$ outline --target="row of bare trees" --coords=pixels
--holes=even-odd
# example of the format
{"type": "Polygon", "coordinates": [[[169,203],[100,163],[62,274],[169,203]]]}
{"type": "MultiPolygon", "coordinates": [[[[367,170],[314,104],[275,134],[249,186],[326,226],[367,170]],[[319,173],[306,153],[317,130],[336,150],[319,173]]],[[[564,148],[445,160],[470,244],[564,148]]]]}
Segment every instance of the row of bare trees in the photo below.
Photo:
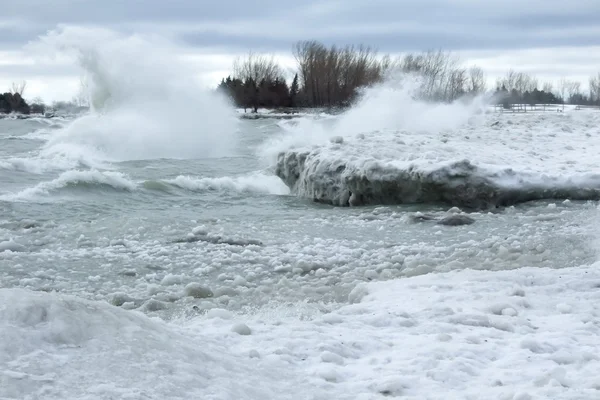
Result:
{"type": "MultiPolygon", "coordinates": [[[[221,82],[219,88],[229,95],[238,106],[253,108],[297,106],[310,107],[329,107],[344,106],[353,102],[360,93],[359,89],[381,82],[388,76],[396,72],[415,75],[421,82],[417,95],[427,100],[449,102],[465,96],[476,95],[487,91],[485,74],[481,67],[464,65],[459,58],[450,52],[434,51],[404,55],[394,59],[388,55],[379,55],[375,49],[364,46],[328,46],[316,41],[300,41],[294,45],[292,51],[296,64],[296,72],[291,87],[287,85],[284,72],[274,58],[251,53],[246,57],[237,59],[233,67],[233,74],[221,82]]],[[[556,89],[552,83],[540,83],[537,78],[525,73],[511,70],[506,75],[496,81],[496,93],[503,93],[503,101],[515,103],[522,102],[590,104],[600,105],[600,74],[590,79],[589,94],[582,93],[580,82],[563,79],[559,81],[556,89]]]]}
{"type": "Polygon", "coordinates": [[[251,53],[246,58],[238,58],[234,63],[232,76],[222,80],[219,88],[229,95],[237,105],[256,109],[262,106],[285,106],[330,107],[349,105],[358,96],[358,89],[382,82],[388,75],[398,71],[415,75],[422,79],[419,94],[424,98],[437,101],[452,101],[467,94],[478,94],[486,90],[486,79],[482,69],[475,66],[469,68],[462,66],[459,59],[450,53],[439,51],[431,51],[420,54],[408,54],[393,60],[389,55],[380,56],[375,49],[364,46],[328,47],[316,41],[302,41],[295,44],[293,51],[297,72],[290,88],[284,88],[285,81],[283,71],[272,57],[262,56],[251,53]]]}
{"type": "Polygon", "coordinates": [[[589,85],[590,87],[590,101],[594,104],[600,105],[600,72],[595,76],[591,78],[590,79],[589,85]]]}
{"type": "Polygon", "coordinates": [[[364,46],[348,46],[340,48],[335,46],[328,47],[316,41],[303,41],[297,43],[293,49],[293,54],[296,61],[300,85],[300,91],[303,102],[307,105],[319,107],[324,106],[330,107],[344,104],[353,100],[357,88],[368,86],[381,81],[391,65],[391,60],[387,57],[379,58],[375,50],[364,46]]]}
{"type": "Polygon", "coordinates": [[[486,79],[483,70],[476,66],[466,67],[462,66],[458,57],[448,52],[444,52],[440,51],[430,51],[420,54],[408,54],[398,59],[392,64],[392,68],[401,72],[414,74],[421,79],[420,95],[425,99],[437,101],[453,101],[468,94],[473,95],[486,91],[486,79]]]}
{"type": "Polygon", "coordinates": [[[506,106],[513,104],[560,104],[589,105],[600,105],[600,73],[596,76],[590,78],[589,85],[589,94],[583,93],[580,82],[563,78],[558,81],[556,86],[551,82],[544,82],[540,84],[538,79],[526,73],[509,70],[506,76],[496,79],[496,93],[500,93],[503,95],[498,99],[506,106]]]}

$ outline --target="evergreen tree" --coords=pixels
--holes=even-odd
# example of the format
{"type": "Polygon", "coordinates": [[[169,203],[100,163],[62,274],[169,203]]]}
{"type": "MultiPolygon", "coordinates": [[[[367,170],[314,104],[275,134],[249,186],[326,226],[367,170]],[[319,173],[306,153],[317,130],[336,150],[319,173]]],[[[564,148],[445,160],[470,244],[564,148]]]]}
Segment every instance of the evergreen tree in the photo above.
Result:
{"type": "Polygon", "coordinates": [[[293,79],[292,84],[290,90],[290,96],[289,104],[290,102],[290,107],[296,107],[297,105],[296,100],[297,102],[297,96],[299,91],[298,74],[296,73],[293,79]]]}

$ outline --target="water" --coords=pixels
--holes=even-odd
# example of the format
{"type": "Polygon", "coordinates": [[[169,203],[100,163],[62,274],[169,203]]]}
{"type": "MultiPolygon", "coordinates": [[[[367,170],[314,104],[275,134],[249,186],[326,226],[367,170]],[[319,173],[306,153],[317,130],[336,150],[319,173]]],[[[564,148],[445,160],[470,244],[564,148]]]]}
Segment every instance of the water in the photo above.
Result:
{"type": "Polygon", "coordinates": [[[566,398],[571,387],[596,394],[597,356],[597,298],[596,235],[597,206],[596,202],[540,201],[471,214],[474,225],[443,226],[436,223],[450,212],[450,205],[432,204],[389,206],[333,207],[294,195],[274,173],[277,153],[297,146],[314,149],[325,161],[333,156],[367,162],[398,158],[435,163],[453,158],[517,169],[550,184],[587,185],[595,179],[582,179],[576,174],[595,172],[597,115],[506,115],[496,117],[482,113],[479,102],[434,106],[416,102],[401,88],[385,85],[367,92],[363,101],[347,113],[333,116],[321,112],[296,118],[244,119],[224,100],[194,84],[193,73],[177,62],[172,45],[137,36],[122,37],[112,32],[66,28],[43,37],[31,50],[70,53],[89,79],[92,110],[86,115],[55,118],[0,119],[0,398],[57,399],[140,398],[155,399],[362,398],[401,394],[428,397],[430,392],[478,396],[484,389],[504,398],[529,398],[526,390],[550,398],[566,398]]]}
{"type": "Polygon", "coordinates": [[[0,183],[0,242],[17,244],[13,251],[0,252],[1,286],[68,293],[96,300],[104,300],[168,318],[195,311],[219,307],[248,311],[267,304],[307,302],[325,310],[347,301],[347,295],[358,283],[456,269],[510,269],[525,266],[548,266],[554,268],[584,264],[594,257],[586,221],[596,213],[592,203],[532,203],[493,213],[475,213],[476,224],[463,227],[440,227],[433,222],[413,223],[410,218],[417,210],[441,217],[449,207],[438,205],[350,208],[335,208],[286,194],[287,190],[259,155],[260,146],[284,133],[278,119],[240,120],[240,138],[229,156],[185,159],[149,159],[105,163],[104,168],[70,164],[70,160],[47,156],[54,135],[59,134],[74,121],[46,119],[12,120],[0,120],[0,183]],[[200,300],[185,295],[185,285],[196,282],[210,289],[215,297],[200,300]]]}

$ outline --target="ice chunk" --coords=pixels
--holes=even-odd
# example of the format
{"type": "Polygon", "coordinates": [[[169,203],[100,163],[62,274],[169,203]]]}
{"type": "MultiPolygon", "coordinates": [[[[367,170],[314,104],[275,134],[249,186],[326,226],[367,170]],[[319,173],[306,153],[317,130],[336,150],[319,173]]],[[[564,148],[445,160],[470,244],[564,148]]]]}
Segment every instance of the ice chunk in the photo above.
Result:
{"type": "Polygon", "coordinates": [[[242,323],[238,323],[232,327],[231,331],[237,333],[240,335],[251,335],[251,330],[247,325],[242,323]]]}
{"type": "Polygon", "coordinates": [[[212,290],[196,282],[192,282],[185,286],[184,292],[186,296],[190,296],[196,298],[204,298],[213,297],[213,294],[212,290]]]}

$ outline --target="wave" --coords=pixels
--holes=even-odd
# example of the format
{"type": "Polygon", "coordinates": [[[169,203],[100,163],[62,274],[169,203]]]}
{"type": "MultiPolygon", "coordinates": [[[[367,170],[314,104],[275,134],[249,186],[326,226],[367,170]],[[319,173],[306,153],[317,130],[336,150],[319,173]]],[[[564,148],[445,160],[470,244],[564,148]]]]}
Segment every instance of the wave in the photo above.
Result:
{"type": "Polygon", "coordinates": [[[3,201],[25,201],[34,200],[62,189],[86,189],[96,187],[124,191],[132,191],[136,189],[137,185],[123,174],[118,172],[110,171],[86,170],[71,170],[63,173],[57,178],[49,181],[39,183],[33,187],[25,189],[15,194],[7,194],[0,197],[3,201]]]}
{"type": "Polygon", "coordinates": [[[165,180],[166,183],[184,189],[192,191],[208,191],[225,190],[239,192],[244,192],[261,193],[277,195],[285,195],[289,194],[289,190],[285,184],[277,177],[273,175],[267,175],[260,173],[256,173],[250,175],[235,177],[201,178],[196,178],[188,176],[179,176],[173,179],[165,180]]]}
{"type": "Polygon", "coordinates": [[[11,135],[0,137],[0,139],[7,140],[34,140],[47,141],[50,137],[52,135],[52,131],[46,128],[40,128],[42,129],[37,129],[33,131],[26,134],[18,135],[11,135]]]}
{"type": "Polygon", "coordinates": [[[83,155],[95,161],[120,161],[165,158],[183,159],[192,158],[221,157],[232,153],[236,135],[238,119],[234,110],[223,97],[200,86],[196,78],[196,71],[180,60],[178,47],[164,40],[140,35],[122,35],[109,30],[89,28],[64,27],[47,34],[28,47],[33,51],[55,55],[57,52],[76,59],[85,76],[87,92],[91,107],[90,112],[76,119],[55,133],[47,144],[45,152],[83,155]]]}
{"type": "Polygon", "coordinates": [[[278,177],[258,172],[243,176],[233,177],[199,178],[188,176],[181,176],[171,179],[166,179],[135,181],[124,174],[116,171],[102,171],[94,169],[88,170],[71,170],[63,172],[56,178],[50,181],[41,182],[34,186],[12,194],[7,194],[0,196],[0,200],[7,201],[35,201],[65,189],[104,189],[130,192],[142,190],[170,193],[178,189],[194,192],[214,191],[248,193],[279,195],[289,195],[289,189],[278,177]]]}
{"type": "Polygon", "coordinates": [[[75,168],[95,167],[104,166],[100,164],[94,165],[89,165],[89,160],[57,156],[48,158],[37,156],[32,158],[22,158],[18,157],[0,161],[0,169],[11,171],[25,172],[33,174],[42,174],[50,171],[63,170],[67,170],[75,168]]]}

